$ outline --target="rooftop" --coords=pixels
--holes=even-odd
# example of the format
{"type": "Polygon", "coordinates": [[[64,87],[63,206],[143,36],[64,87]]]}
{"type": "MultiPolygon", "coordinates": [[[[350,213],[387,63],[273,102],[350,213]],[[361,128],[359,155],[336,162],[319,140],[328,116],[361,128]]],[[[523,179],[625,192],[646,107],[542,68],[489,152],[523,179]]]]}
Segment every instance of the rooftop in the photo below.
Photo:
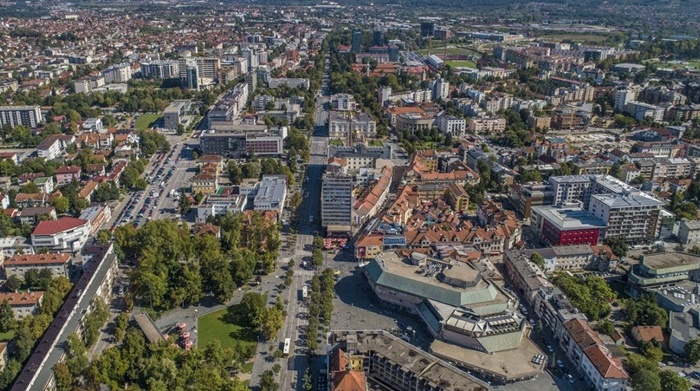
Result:
{"type": "Polygon", "coordinates": [[[561,230],[604,228],[608,225],[603,221],[582,208],[566,206],[561,207],[555,206],[532,206],[532,213],[541,215],[546,220],[561,230]]]}
{"type": "Polygon", "coordinates": [[[84,225],[88,223],[88,221],[76,218],[70,217],[63,217],[57,220],[42,221],[37,225],[32,234],[33,235],[53,235],[62,232],[77,228],[84,225]]]}

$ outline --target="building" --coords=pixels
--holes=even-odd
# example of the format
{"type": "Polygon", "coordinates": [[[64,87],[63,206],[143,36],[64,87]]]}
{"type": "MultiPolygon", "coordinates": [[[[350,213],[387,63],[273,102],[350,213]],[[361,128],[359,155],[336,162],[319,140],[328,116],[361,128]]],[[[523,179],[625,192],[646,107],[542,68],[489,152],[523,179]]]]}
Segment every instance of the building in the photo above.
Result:
{"type": "Polygon", "coordinates": [[[287,185],[286,178],[278,176],[263,176],[262,180],[259,185],[253,201],[253,209],[257,211],[276,211],[278,216],[282,216],[282,211],[284,207],[287,193],[286,186],[287,185]]]}
{"type": "Polygon", "coordinates": [[[372,138],[376,136],[376,122],[367,113],[357,113],[350,111],[331,111],[328,118],[329,138],[337,138],[359,140],[366,138],[372,138]]]}
{"type": "Polygon", "coordinates": [[[531,210],[531,225],[540,236],[552,245],[557,246],[582,244],[597,245],[605,235],[606,223],[596,216],[577,206],[534,206],[531,210]]]}
{"type": "Polygon", "coordinates": [[[527,120],[528,127],[531,129],[538,129],[544,131],[551,129],[551,124],[552,120],[551,117],[543,116],[536,116],[530,115],[527,120]]]}
{"type": "Polygon", "coordinates": [[[663,287],[669,287],[677,285],[690,280],[700,272],[700,256],[681,252],[667,252],[665,253],[644,254],[639,264],[630,267],[628,273],[628,285],[627,289],[631,296],[635,297],[648,290],[663,287]]]}
{"type": "Polygon", "coordinates": [[[696,307],[686,312],[670,312],[669,317],[669,323],[670,335],[668,343],[669,348],[675,353],[681,355],[685,355],[685,345],[689,342],[694,339],[700,338],[700,312],[696,307]]]}
{"type": "Polygon", "coordinates": [[[209,216],[214,216],[225,215],[229,213],[238,213],[244,211],[247,203],[248,195],[240,194],[235,194],[229,191],[222,194],[212,194],[206,196],[201,204],[195,207],[196,211],[196,220],[199,222],[206,221],[209,216]]]}
{"type": "Polygon", "coordinates": [[[506,127],[506,121],[504,118],[488,117],[483,117],[481,118],[471,118],[469,124],[469,131],[473,133],[485,133],[489,134],[500,133],[504,132],[506,127]]]}
{"type": "Polygon", "coordinates": [[[641,121],[648,117],[654,121],[659,122],[663,121],[665,112],[664,108],[654,105],[637,101],[629,101],[625,106],[625,112],[635,118],[636,120],[641,121]]]}
{"type": "Polygon", "coordinates": [[[85,209],[81,213],[79,219],[85,220],[90,222],[91,232],[90,230],[90,235],[95,236],[102,226],[108,223],[111,218],[111,208],[106,204],[96,204],[85,209]]]}
{"type": "Polygon", "coordinates": [[[85,319],[96,307],[97,300],[104,302],[108,301],[113,291],[118,272],[117,258],[112,245],[86,248],[84,256],[89,260],[84,267],[80,276],[65,299],[55,318],[37,343],[38,348],[33,351],[23,367],[10,390],[15,391],[38,390],[56,390],[56,383],[53,367],[65,358],[68,337],[74,334],[82,337],[85,325],[85,319]]]}
{"type": "Polygon", "coordinates": [[[256,155],[279,155],[283,153],[283,142],[287,135],[288,128],[284,127],[269,129],[264,125],[238,125],[225,130],[212,130],[204,132],[200,137],[200,147],[204,154],[211,155],[225,156],[239,158],[252,153],[256,155]]]}
{"type": "Polygon", "coordinates": [[[420,27],[420,33],[421,37],[433,37],[435,30],[435,23],[433,22],[421,22],[420,27]]]}
{"type": "Polygon", "coordinates": [[[610,194],[592,194],[588,211],[607,224],[605,237],[624,237],[627,242],[639,243],[653,241],[658,237],[660,226],[660,212],[663,208],[664,203],[643,192],[631,192],[624,195],[610,194]]]}
{"type": "Polygon", "coordinates": [[[396,115],[396,125],[395,123],[396,130],[400,132],[407,131],[414,133],[418,131],[425,131],[430,130],[435,123],[435,117],[428,113],[423,112],[424,113],[404,113],[396,115]]]}
{"type": "Polygon", "coordinates": [[[363,168],[374,168],[378,159],[391,159],[392,153],[392,147],[388,144],[381,147],[369,146],[363,143],[359,143],[353,146],[337,146],[329,145],[327,158],[335,158],[344,159],[347,164],[347,170],[353,172],[363,168]]]}
{"type": "Polygon", "coordinates": [[[180,62],[176,60],[168,60],[166,61],[161,61],[145,62],[141,63],[140,69],[142,78],[166,79],[171,78],[180,78],[180,62]]]}
{"type": "Polygon", "coordinates": [[[331,96],[331,104],[333,109],[341,111],[355,111],[357,108],[357,104],[353,96],[349,94],[335,94],[331,96]]]}
{"type": "Polygon", "coordinates": [[[201,173],[192,177],[190,181],[192,193],[211,194],[215,193],[218,188],[218,176],[214,174],[206,173],[201,173]]]}
{"type": "MultiPolygon", "coordinates": [[[[376,331],[334,331],[331,336],[334,347],[330,354],[328,374],[345,376],[345,371],[362,371],[364,377],[382,385],[382,389],[397,391],[409,390],[418,391],[488,391],[488,385],[469,374],[422,350],[382,330],[376,331]]],[[[343,389],[341,391],[364,391],[364,389],[355,387],[343,389]]],[[[335,379],[331,379],[333,385],[335,379]]]]}
{"type": "Polygon", "coordinates": [[[460,137],[465,134],[466,130],[466,120],[463,118],[455,117],[444,114],[438,116],[436,121],[438,129],[444,134],[450,134],[454,137],[460,137]]]}
{"type": "Polygon", "coordinates": [[[580,375],[584,377],[585,385],[597,391],[626,391],[626,382],[629,376],[622,366],[620,359],[613,357],[598,335],[590,326],[587,321],[580,319],[572,319],[563,324],[565,331],[559,343],[561,347],[580,375]]]}
{"type": "Polygon", "coordinates": [[[132,69],[131,64],[127,63],[122,63],[111,66],[102,71],[102,75],[104,78],[106,84],[115,83],[127,83],[132,77],[133,73],[132,69]]]}
{"type": "Polygon", "coordinates": [[[531,215],[531,210],[533,206],[552,205],[554,200],[554,192],[551,186],[539,184],[514,184],[509,187],[509,201],[515,206],[515,210],[526,219],[529,219],[531,215]]]}
{"type": "Polygon", "coordinates": [[[27,292],[0,292],[0,304],[7,302],[12,309],[15,319],[21,319],[29,315],[36,315],[41,304],[44,292],[40,291],[31,291],[27,292]]]}
{"type": "Polygon", "coordinates": [[[55,170],[56,184],[59,187],[69,184],[74,181],[80,181],[80,177],[82,172],[81,168],[78,166],[64,166],[58,168],[55,170]]]}
{"type": "Polygon", "coordinates": [[[91,226],[89,221],[71,217],[63,217],[54,221],[43,221],[39,222],[31,235],[32,245],[37,249],[45,249],[50,251],[69,252],[78,251],[88,240],[91,230],[91,226]]]}
{"type": "Polygon", "coordinates": [[[352,31],[351,42],[351,51],[354,53],[360,53],[362,50],[362,45],[361,47],[362,39],[362,30],[358,29],[353,29],[352,31]]]}
{"type": "Polygon", "coordinates": [[[34,250],[32,246],[30,241],[23,237],[19,236],[9,236],[0,238],[0,259],[4,259],[12,256],[16,254],[27,254],[29,255],[34,254],[34,250]]]}
{"type": "Polygon", "coordinates": [[[347,233],[353,231],[353,178],[349,175],[340,171],[331,171],[329,167],[322,177],[321,199],[321,225],[326,228],[328,232],[347,233]]]}
{"type": "Polygon", "coordinates": [[[543,288],[549,288],[553,286],[546,277],[543,270],[531,262],[529,254],[524,253],[517,249],[512,249],[505,252],[503,258],[503,262],[505,273],[512,285],[514,290],[522,295],[529,304],[533,304],[536,297],[543,288]]]}
{"type": "Polygon", "coordinates": [[[14,127],[20,125],[30,128],[35,128],[40,124],[44,122],[43,116],[39,106],[0,106],[0,127],[6,127],[4,126],[14,127]]]}
{"type": "Polygon", "coordinates": [[[163,124],[164,128],[169,129],[177,130],[178,125],[182,124],[183,120],[183,116],[187,114],[190,110],[191,104],[191,100],[176,100],[164,109],[163,116],[163,124]]]}
{"type": "Polygon", "coordinates": [[[7,277],[14,275],[22,280],[26,272],[33,269],[41,270],[46,269],[50,270],[53,277],[62,276],[68,278],[71,264],[72,256],[66,253],[55,253],[53,254],[29,254],[15,255],[5,260],[3,266],[7,277]]]}
{"type": "Polygon", "coordinates": [[[678,239],[680,243],[685,244],[696,243],[700,243],[700,221],[694,220],[684,220],[680,222],[678,234],[678,239]]]}
{"type": "Polygon", "coordinates": [[[277,88],[283,85],[285,85],[290,88],[296,88],[308,90],[310,87],[310,80],[307,78],[271,78],[267,81],[270,88],[277,88]]]}

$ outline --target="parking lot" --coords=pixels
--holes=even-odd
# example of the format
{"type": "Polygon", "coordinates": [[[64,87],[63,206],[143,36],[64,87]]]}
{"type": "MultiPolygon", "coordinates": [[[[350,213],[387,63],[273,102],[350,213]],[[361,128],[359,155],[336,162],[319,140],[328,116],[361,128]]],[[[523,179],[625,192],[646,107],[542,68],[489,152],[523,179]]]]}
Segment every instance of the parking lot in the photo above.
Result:
{"type": "Polygon", "coordinates": [[[334,308],[331,325],[331,330],[379,330],[395,331],[400,335],[405,333],[413,344],[427,351],[432,340],[417,317],[406,312],[387,307],[376,299],[362,271],[357,266],[348,250],[345,250],[333,255],[329,255],[326,266],[341,272],[335,287],[336,297],[333,302],[334,308]]]}

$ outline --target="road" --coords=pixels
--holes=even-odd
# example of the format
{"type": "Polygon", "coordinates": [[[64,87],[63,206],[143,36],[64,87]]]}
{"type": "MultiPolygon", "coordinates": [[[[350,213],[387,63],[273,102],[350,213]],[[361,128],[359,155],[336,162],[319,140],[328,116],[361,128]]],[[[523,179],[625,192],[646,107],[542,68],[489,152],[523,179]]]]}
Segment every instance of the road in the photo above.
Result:
{"type": "MultiPolygon", "coordinates": [[[[327,128],[328,106],[330,98],[329,81],[330,62],[327,54],[325,61],[322,85],[315,107],[314,118],[315,123],[310,139],[310,159],[305,170],[304,181],[302,185],[302,201],[298,211],[298,231],[294,248],[289,248],[297,265],[294,270],[293,283],[285,293],[288,306],[285,324],[280,333],[279,341],[283,342],[285,338],[290,338],[292,342],[292,348],[288,362],[283,363],[279,376],[280,390],[302,389],[303,376],[308,364],[305,346],[307,337],[304,333],[307,322],[306,306],[300,301],[299,292],[306,281],[311,279],[315,272],[300,267],[303,259],[310,257],[314,237],[321,234],[320,202],[321,196],[321,182],[327,159],[328,132],[327,128]],[[293,366],[288,365],[289,361],[293,362],[293,366]]],[[[257,362],[262,356],[258,353],[251,381],[251,386],[256,385],[262,372],[255,369],[265,365],[257,362]]]]}

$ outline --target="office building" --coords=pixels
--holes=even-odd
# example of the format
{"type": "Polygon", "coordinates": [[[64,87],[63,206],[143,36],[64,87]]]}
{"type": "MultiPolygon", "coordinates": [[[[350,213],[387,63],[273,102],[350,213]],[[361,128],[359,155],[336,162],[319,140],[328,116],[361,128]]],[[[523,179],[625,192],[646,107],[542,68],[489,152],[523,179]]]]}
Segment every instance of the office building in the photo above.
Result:
{"type": "Polygon", "coordinates": [[[433,22],[421,22],[420,27],[420,33],[421,37],[433,37],[435,29],[435,23],[433,22]]]}
{"type": "Polygon", "coordinates": [[[321,225],[326,228],[328,232],[345,233],[352,232],[353,229],[352,225],[353,217],[352,209],[353,203],[353,177],[339,170],[333,170],[332,166],[328,166],[327,170],[323,175],[322,179],[321,198],[321,225]]]}
{"type": "Polygon", "coordinates": [[[63,217],[57,220],[39,222],[31,235],[32,246],[36,249],[45,249],[49,251],[70,252],[78,251],[88,240],[91,230],[91,226],[89,221],[71,217],[63,217]]]}
{"type": "Polygon", "coordinates": [[[373,37],[373,46],[377,47],[378,46],[383,46],[384,44],[384,32],[378,29],[374,30],[372,35],[373,37]]]}
{"type": "Polygon", "coordinates": [[[169,129],[177,129],[178,125],[182,124],[183,116],[186,115],[190,110],[191,104],[191,100],[176,100],[164,109],[163,116],[163,124],[164,128],[169,129]]]}
{"type": "Polygon", "coordinates": [[[198,69],[198,76],[206,82],[201,83],[207,85],[213,84],[219,79],[220,75],[221,62],[219,58],[211,57],[204,58],[196,58],[196,65],[198,69]]]}
{"type": "Polygon", "coordinates": [[[361,50],[362,35],[362,31],[358,29],[353,29],[352,31],[351,44],[351,51],[354,53],[359,53],[363,50],[361,50]]]}
{"type": "Polygon", "coordinates": [[[5,126],[14,127],[20,125],[31,128],[35,128],[44,121],[39,105],[36,106],[0,106],[0,126],[5,127],[5,126]]]}
{"type": "Polygon", "coordinates": [[[630,267],[628,274],[628,282],[627,291],[631,296],[636,297],[647,291],[658,288],[675,286],[687,282],[692,281],[700,271],[700,256],[682,252],[665,252],[663,253],[643,254],[639,263],[630,267]]]}
{"type": "Polygon", "coordinates": [[[381,147],[371,146],[361,143],[359,143],[353,146],[334,146],[332,145],[328,147],[328,158],[337,158],[344,159],[347,163],[347,170],[352,172],[360,169],[361,168],[376,168],[375,165],[377,159],[391,159],[392,152],[392,148],[389,144],[381,147]]]}
{"type": "Polygon", "coordinates": [[[257,211],[276,211],[278,216],[281,216],[285,203],[287,193],[286,184],[287,186],[286,178],[278,176],[263,176],[263,177],[258,186],[253,202],[253,209],[257,211]]]}
{"type": "Polygon", "coordinates": [[[450,134],[454,137],[461,137],[466,131],[466,120],[463,118],[455,117],[443,114],[438,116],[436,121],[438,129],[444,134],[450,134]]]}
{"type": "Polygon", "coordinates": [[[598,245],[602,240],[605,234],[606,223],[585,210],[577,206],[534,206],[531,210],[531,225],[540,236],[552,245],[557,246],[575,245],[580,244],[598,245]]]}

